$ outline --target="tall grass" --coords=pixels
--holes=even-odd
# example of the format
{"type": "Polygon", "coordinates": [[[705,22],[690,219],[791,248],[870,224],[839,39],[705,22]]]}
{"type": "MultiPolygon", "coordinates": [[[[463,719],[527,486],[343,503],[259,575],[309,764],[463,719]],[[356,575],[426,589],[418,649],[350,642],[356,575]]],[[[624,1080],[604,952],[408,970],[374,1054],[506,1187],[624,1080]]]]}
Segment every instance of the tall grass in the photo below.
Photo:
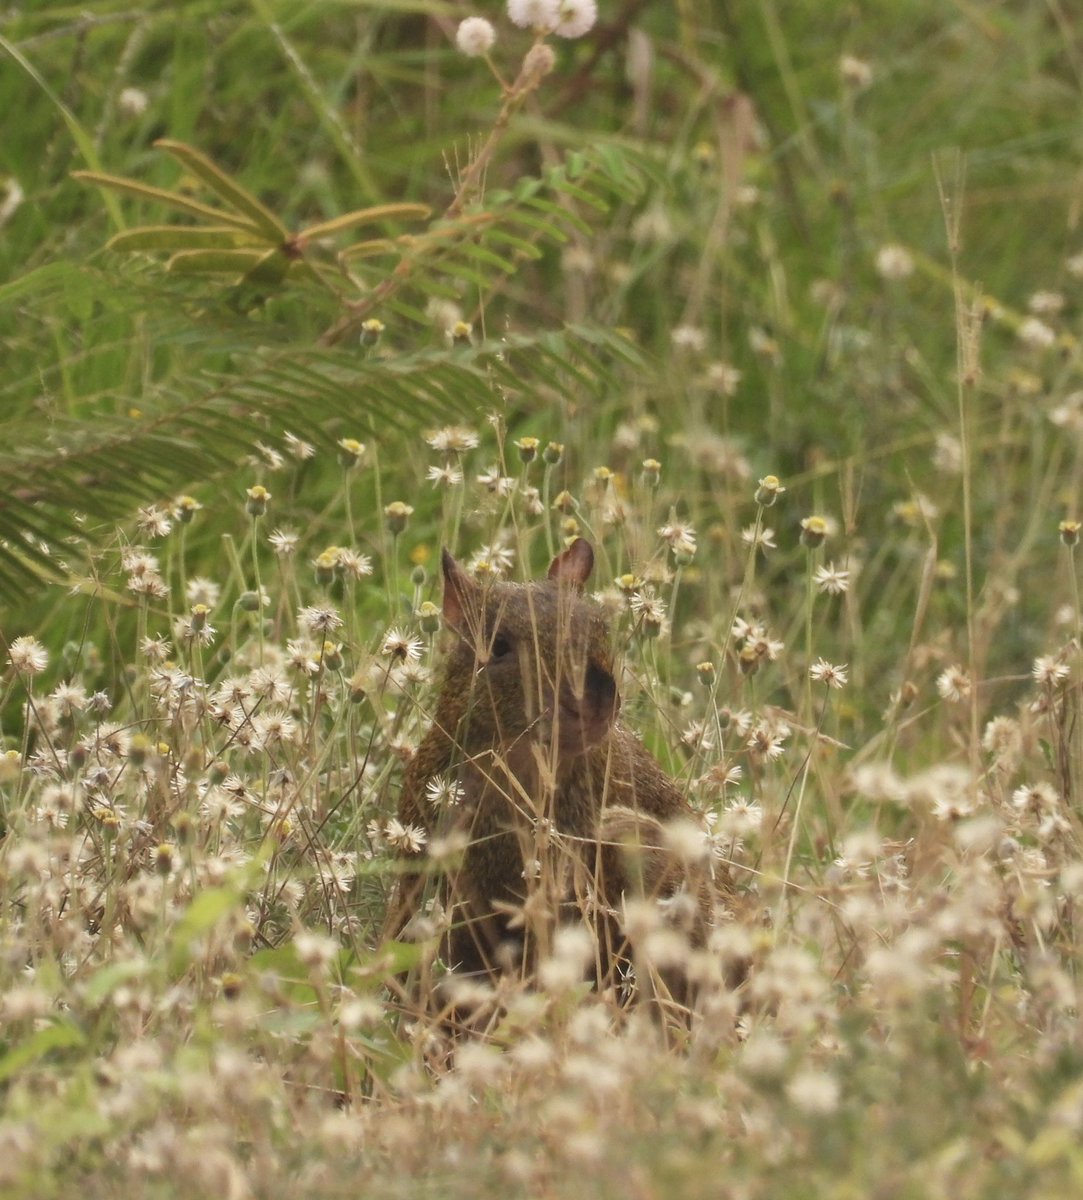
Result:
{"type": "MultiPolygon", "coordinates": [[[[1076,901],[1082,893],[1078,501],[1083,427],[1077,191],[1081,54],[1067,10],[1038,6],[603,3],[599,24],[584,39],[555,43],[555,67],[514,110],[483,61],[458,54],[454,30],[466,7],[429,3],[16,7],[6,14],[0,323],[9,366],[1,401],[9,453],[69,452],[107,426],[169,418],[221,388],[224,423],[184,435],[208,454],[206,472],[137,468],[159,481],[124,518],[12,488],[8,516],[33,531],[43,578],[2,613],[0,1182],[10,1195],[1072,1195],[1083,1166],[1076,901]],[[441,968],[438,936],[391,944],[380,937],[403,842],[396,811],[403,766],[431,718],[440,690],[439,548],[446,544],[478,571],[529,579],[574,534],[592,539],[600,562],[593,585],[613,616],[626,720],[662,759],[706,818],[705,851],[728,866],[740,892],[737,916],[685,951],[699,993],[686,1032],[666,1038],[646,1011],[574,983],[574,971],[477,987],[470,1004],[475,1036],[454,1040],[401,980],[441,968]],[[296,230],[370,204],[420,202],[447,213],[494,129],[499,135],[470,212],[542,213],[545,233],[524,232],[512,273],[475,256],[422,260],[334,350],[313,349],[389,277],[385,261],[360,267],[339,293],[297,283],[238,301],[229,280],[167,276],[162,256],[110,254],[101,247],[118,226],[160,222],[164,212],[126,197],[103,198],[69,177],[77,168],[188,189],[158,136],[197,145],[296,230]],[[433,410],[364,405],[363,386],[431,368],[433,410]],[[331,401],[321,362],[352,380],[331,401]],[[212,456],[231,414],[228,471],[212,456]]],[[[495,67],[510,80],[533,42],[492,4],[495,67]]]]}

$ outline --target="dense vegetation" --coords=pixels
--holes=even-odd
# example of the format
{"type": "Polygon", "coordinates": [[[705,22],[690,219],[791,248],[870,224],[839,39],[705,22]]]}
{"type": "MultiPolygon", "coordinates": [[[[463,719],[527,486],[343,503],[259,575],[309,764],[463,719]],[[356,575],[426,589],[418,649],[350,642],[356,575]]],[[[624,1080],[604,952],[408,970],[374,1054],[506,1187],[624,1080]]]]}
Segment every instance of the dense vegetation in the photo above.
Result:
{"type": "MultiPolygon", "coordinates": [[[[1081,174],[1083,37],[1066,4],[603,0],[593,28],[537,36],[487,0],[495,44],[450,0],[191,1],[145,4],[10,4],[1,18],[0,455],[0,819],[0,1190],[13,1196],[256,1195],[824,1196],[1074,1196],[1082,1170],[1083,1089],[1075,903],[1083,894],[1083,764],[1077,544],[1083,451],[1081,174]],[[381,931],[398,849],[419,839],[395,817],[403,767],[426,725],[439,687],[438,552],[446,544],[478,574],[530,579],[576,533],[597,546],[596,593],[614,614],[625,715],[706,814],[702,850],[739,881],[741,910],[688,959],[702,986],[687,1029],[662,1030],[647,1011],[577,983],[575,938],[558,939],[542,980],[471,990],[473,1035],[456,1043],[401,978],[440,972],[438,936],[389,944],[381,931]],[[752,963],[739,988],[727,964],[752,963]]],[[[550,0],[511,0],[511,15],[548,11],[550,0]]],[[[591,4],[564,0],[571,25],[591,4]]]]}

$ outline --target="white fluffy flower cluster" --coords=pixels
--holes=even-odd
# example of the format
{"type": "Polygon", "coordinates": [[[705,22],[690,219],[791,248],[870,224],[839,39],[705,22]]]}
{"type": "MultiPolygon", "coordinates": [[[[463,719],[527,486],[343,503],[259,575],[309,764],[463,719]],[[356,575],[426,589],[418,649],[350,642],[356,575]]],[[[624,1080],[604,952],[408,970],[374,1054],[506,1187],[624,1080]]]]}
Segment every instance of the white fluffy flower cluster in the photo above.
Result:
{"type": "Polygon", "coordinates": [[[510,20],[518,26],[569,38],[581,37],[592,28],[597,18],[597,0],[508,0],[507,9],[510,20]]]}
{"type": "Polygon", "coordinates": [[[463,20],[457,28],[456,43],[460,51],[469,57],[479,57],[488,53],[495,41],[495,31],[493,25],[484,17],[472,16],[463,20]]]}

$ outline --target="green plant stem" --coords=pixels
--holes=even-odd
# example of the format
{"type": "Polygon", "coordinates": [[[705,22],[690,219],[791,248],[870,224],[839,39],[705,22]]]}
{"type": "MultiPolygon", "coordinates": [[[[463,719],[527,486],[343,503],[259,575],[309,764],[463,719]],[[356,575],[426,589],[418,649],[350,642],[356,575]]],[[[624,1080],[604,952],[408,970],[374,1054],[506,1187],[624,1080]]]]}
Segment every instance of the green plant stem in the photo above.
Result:
{"type": "MultiPolygon", "coordinates": [[[[506,133],[512,117],[541,82],[543,75],[533,68],[528,51],[516,80],[507,91],[501,108],[486,140],[461,178],[455,195],[441,218],[447,223],[459,217],[478,188],[495,153],[506,133]]],[[[415,258],[402,257],[391,273],[366,296],[349,304],[346,313],[324,332],[319,339],[321,345],[335,345],[357,328],[370,315],[388,302],[409,279],[413,273],[415,258]]]]}
{"type": "Polygon", "coordinates": [[[259,518],[253,515],[251,533],[251,548],[255,595],[257,600],[256,619],[259,653],[258,665],[262,668],[264,664],[264,634],[263,595],[260,572],[257,531],[259,518]]]}

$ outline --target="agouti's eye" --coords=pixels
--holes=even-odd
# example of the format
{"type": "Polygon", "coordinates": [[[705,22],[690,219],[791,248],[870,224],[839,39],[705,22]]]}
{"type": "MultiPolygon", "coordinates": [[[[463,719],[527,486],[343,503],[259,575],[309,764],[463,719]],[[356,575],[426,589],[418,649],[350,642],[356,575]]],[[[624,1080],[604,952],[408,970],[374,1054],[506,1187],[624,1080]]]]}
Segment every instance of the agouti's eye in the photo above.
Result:
{"type": "Polygon", "coordinates": [[[501,635],[497,635],[493,640],[490,649],[489,661],[498,661],[507,657],[511,652],[511,643],[507,638],[501,635]]]}

